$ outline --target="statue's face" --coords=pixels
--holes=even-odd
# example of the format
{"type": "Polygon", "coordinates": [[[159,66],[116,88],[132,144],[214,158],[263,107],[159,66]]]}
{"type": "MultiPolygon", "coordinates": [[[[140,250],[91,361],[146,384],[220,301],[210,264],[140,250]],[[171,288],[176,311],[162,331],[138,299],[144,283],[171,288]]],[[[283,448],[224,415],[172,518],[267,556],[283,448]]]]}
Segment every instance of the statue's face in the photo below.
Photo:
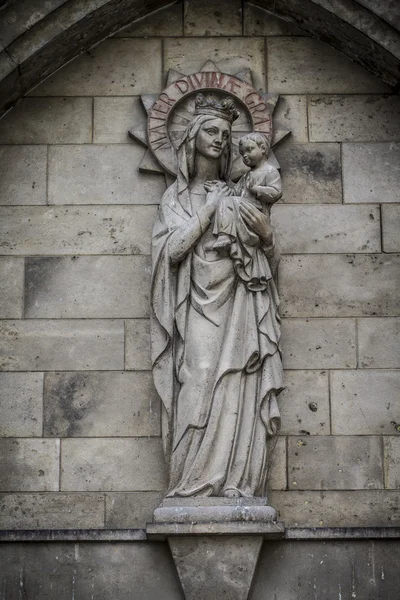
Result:
{"type": "Polygon", "coordinates": [[[224,119],[216,117],[202,124],[197,134],[196,141],[196,149],[199,153],[208,158],[219,158],[229,141],[231,129],[229,123],[224,119]]]}
{"type": "Polygon", "coordinates": [[[243,159],[244,164],[249,167],[255,167],[261,160],[266,153],[265,145],[259,146],[255,141],[251,140],[240,141],[239,147],[239,151],[243,159]]]}

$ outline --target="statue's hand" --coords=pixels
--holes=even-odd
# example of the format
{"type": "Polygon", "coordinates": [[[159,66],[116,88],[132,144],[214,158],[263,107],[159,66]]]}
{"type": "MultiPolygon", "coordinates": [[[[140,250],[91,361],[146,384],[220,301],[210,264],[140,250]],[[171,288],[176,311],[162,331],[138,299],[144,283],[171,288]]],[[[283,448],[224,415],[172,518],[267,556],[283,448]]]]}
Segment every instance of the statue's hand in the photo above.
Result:
{"type": "Polygon", "coordinates": [[[206,199],[206,206],[211,209],[213,214],[219,202],[224,198],[228,196],[232,195],[233,191],[225,182],[219,181],[209,181],[204,184],[205,188],[208,192],[206,199]]]}
{"type": "Polygon", "coordinates": [[[269,223],[269,219],[257,208],[250,203],[242,199],[239,209],[242,216],[247,225],[259,236],[264,244],[270,243],[272,239],[273,233],[272,229],[269,223]]]}

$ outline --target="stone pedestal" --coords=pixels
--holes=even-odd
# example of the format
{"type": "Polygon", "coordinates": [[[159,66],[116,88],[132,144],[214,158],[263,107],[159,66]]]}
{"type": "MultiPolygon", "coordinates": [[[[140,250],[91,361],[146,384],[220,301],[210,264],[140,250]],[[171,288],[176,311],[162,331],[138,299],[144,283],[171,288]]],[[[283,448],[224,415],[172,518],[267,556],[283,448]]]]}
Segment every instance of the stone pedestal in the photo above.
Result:
{"type": "Polygon", "coordinates": [[[276,511],[267,505],[266,498],[238,499],[214,498],[195,498],[181,499],[173,498],[164,500],[161,506],[154,511],[153,522],[147,525],[147,538],[155,540],[167,540],[181,583],[186,600],[213,600],[220,597],[226,600],[247,600],[251,586],[263,540],[282,537],[285,531],[284,524],[276,521],[276,511]]]}

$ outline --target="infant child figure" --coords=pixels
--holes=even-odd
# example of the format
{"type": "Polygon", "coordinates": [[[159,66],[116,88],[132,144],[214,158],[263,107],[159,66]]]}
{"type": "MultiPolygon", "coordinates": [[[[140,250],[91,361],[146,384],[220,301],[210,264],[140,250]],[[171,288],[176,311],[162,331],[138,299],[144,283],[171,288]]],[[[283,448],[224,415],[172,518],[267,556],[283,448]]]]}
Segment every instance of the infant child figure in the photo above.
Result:
{"type": "MultiPolygon", "coordinates": [[[[268,280],[272,277],[267,257],[271,248],[261,247],[261,242],[259,236],[251,230],[244,220],[240,207],[244,200],[263,212],[270,219],[270,206],[281,197],[281,180],[278,170],[269,163],[267,159],[269,148],[269,144],[266,137],[261,133],[253,132],[242,137],[239,142],[239,151],[246,166],[250,167],[250,171],[243,175],[232,191],[235,195],[224,197],[217,207],[214,220],[213,233],[217,238],[213,245],[213,250],[221,250],[227,247],[234,263],[237,274],[251,291],[262,291],[266,289],[268,280]]],[[[208,192],[221,183],[207,182],[205,186],[208,192]]]]}

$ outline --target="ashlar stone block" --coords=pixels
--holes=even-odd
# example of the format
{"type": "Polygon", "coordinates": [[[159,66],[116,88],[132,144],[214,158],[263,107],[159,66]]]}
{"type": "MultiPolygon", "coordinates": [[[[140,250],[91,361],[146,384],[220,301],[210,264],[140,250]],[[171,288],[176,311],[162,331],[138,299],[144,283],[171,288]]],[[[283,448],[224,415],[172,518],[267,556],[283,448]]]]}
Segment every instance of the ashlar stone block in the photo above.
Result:
{"type": "Polygon", "coordinates": [[[355,143],[343,144],[342,156],[343,168],[344,202],[355,203],[377,202],[381,203],[400,202],[400,197],[398,192],[400,185],[400,143],[355,143]]]}
{"type": "Polygon", "coordinates": [[[124,331],[123,322],[111,320],[103,321],[93,319],[89,320],[74,320],[59,321],[41,320],[0,321],[0,371],[36,371],[59,370],[123,370],[124,356],[124,331]]]}
{"type": "Polygon", "coordinates": [[[272,209],[272,220],[281,251],[286,254],[333,253],[354,252],[359,253],[380,252],[381,248],[380,212],[377,206],[312,205],[306,206],[277,204],[272,209]]]}
{"type": "Polygon", "coordinates": [[[280,490],[287,489],[287,462],[286,439],[284,436],[280,436],[271,441],[270,447],[271,455],[268,470],[268,490],[280,490]]]}
{"type": "Polygon", "coordinates": [[[329,396],[328,372],[311,370],[307,371],[287,370],[284,374],[284,382],[285,388],[278,398],[282,424],[280,431],[281,435],[329,435],[330,431],[329,396]]]}
{"type": "Polygon", "coordinates": [[[134,22],[118,32],[114,37],[181,37],[183,34],[183,2],[178,2],[165,8],[152,13],[146,17],[134,22]]]}
{"type": "Polygon", "coordinates": [[[244,35],[249,36],[275,36],[306,35],[306,33],[292,24],[274,16],[262,9],[247,2],[244,3],[244,35]]]}
{"type": "Polygon", "coordinates": [[[400,204],[394,204],[392,205],[384,205],[381,207],[382,213],[382,236],[383,252],[400,252],[400,204]]]}
{"type": "Polygon", "coordinates": [[[345,55],[319,40],[307,37],[280,37],[267,40],[268,72],[268,85],[270,90],[281,93],[307,94],[312,93],[330,94],[335,93],[361,93],[384,92],[390,90],[380,80],[358,65],[345,55]]]}
{"type": "Polygon", "coordinates": [[[199,71],[208,60],[215,62],[221,71],[230,74],[234,74],[245,68],[251,68],[255,87],[266,89],[265,74],[264,43],[263,38],[228,38],[220,37],[218,38],[198,38],[166,39],[164,43],[164,68],[166,72],[171,69],[184,73],[194,73],[199,71]]]}
{"type": "Polygon", "coordinates": [[[388,489],[393,489],[400,490],[400,436],[389,436],[384,438],[384,447],[385,481],[385,487],[388,489]]]}
{"type": "Polygon", "coordinates": [[[43,439],[3,438],[0,442],[0,451],[2,458],[0,469],[0,492],[12,491],[28,492],[33,491],[57,491],[59,487],[59,464],[60,440],[43,439]]]}
{"type": "Polygon", "coordinates": [[[66,439],[62,441],[62,470],[61,487],[63,491],[161,491],[165,489],[166,481],[164,461],[161,440],[157,438],[91,439],[79,438],[81,439],[66,439]]]}
{"type": "Polygon", "coordinates": [[[148,319],[136,319],[134,320],[127,320],[125,323],[125,369],[138,371],[139,370],[151,370],[150,343],[150,325],[148,319]]]}
{"type": "MultiPolygon", "coordinates": [[[[342,203],[341,169],[340,160],[340,148],[338,144],[313,143],[309,144],[289,143],[285,142],[276,148],[275,153],[281,167],[283,196],[281,202],[288,203],[312,204],[331,203],[342,203]]],[[[296,130],[288,140],[296,136],[296,130]]],[[[307,126],[305,123],[305,131],[307,126]]]]}
{"type": "Polygon", "coordinates": [[[354,319],[325,319],[321,318],[313,319],[295,319],[291,318],[282,320],[282,336],[283,364],[286,369],[320,369],[343,368],[355,368],[357,363],[356,354],[356,328],[354,319]]]}
{"type": "Polygon", "coordinates": [[[331,394],[332,430],[333,434],[348,435],[394,434],[400,422],[400,406],[398,401],[400,385],[400,371],[370,370],[357,370],[353,371],[332,371],[331,376],[331,394]]]}
{"type": "Polygon", "coordinates": [[[163,498],[163,493],[159,492],[116,492],[116,493],[106,493],[106,527],[119,529],[144,528],[147,522],[152,522],[153,512],[160,504],[163,498]]]}
{"type": "Polygon", "coordinates": [[[46,182],[47,160],[47,148],[44,146],[0,146],[0,205],[41,205],[46,204],[46,182]]]}
{"type": "Polygon", "coordinates": [[[281,123],[291,131],[290,136],[284,140],[285,148],[291,142],[303,143],[308,142],[307,100],[307,96],[297,95],[281,95],[279,98],[276,109],[274,113],[274,121],[281,123]]]}
{"type": "Polygon", "coordinates": [[[309,125],[310,141],[317,142],[385,142],[400,141],[400,98],[395,95],[337,95],[333,96],[311,96],[309,104],[309,125]]]}
{"type": "Polygon", "coordinates": [[[104,496],[100,494],[88,494],[78,493],[74,494],[54,493],[0,494],[0,529],[81,529],[100,528],[104,527],[104,496]]]}
{"type": "Polygon", "coordinates": [[[165,178],[161,175],[139,173],[138,166],[146,151],[139,144],[126,145],[96,145],[74,146],[55,146],[49,149],[49,204],[158,204],[165,189],[165,178]]]}
{"type": "Polygon", "coordinates": [[[0,373],[0,411],[1,415],[0,426],[0,437],[42,437],[43,401],[43,373],[0,373]]]}
{"type": "Polygon", "coordinates": [[[339,436],[332,437],[330,436],[289,437],[288,457],[289,471],[289,489],[304,490],[332,490],[383,489],[383,473],[381,439],[377,436],[362,437],[350,436],[345,437],[339,436]]]}
{"type": "Polygon", "coordinates": [[[1,253],[14,256],[47,255],[51,256],[97,254],[151,254],[151,233],[157,210],[156,206],[134,206],[115,206],[21,207],[0,207],[0,225],[1,253]]]}
{"type": "Polygon", "coordinates": [[[286,256],[282,258],[280,265],[280,275],[281,315],[295,317],[367,316],[396,316],[400,314],[400,299],[398,295],[398,283],[400,276],[400,255],[373,255],[328,255],[286,256]]]}
{"type": "Polygon", "coordinates": [[[386,317],[384,318],[371,318],[358,320],[358,357],[359,367],[368,368],[400,368],[400,318],[394,318],[386,317]]]}
{"type": "Polygon", "coordinates": [[[30,93],[35,96],[74,96],[78,94],[82,96],[124,96],[157,93],[161,91],[161,41],[154,39],[115,39],[111,38],[104,41],[93,49],[79,56],[48,78],[30,93]]]}
{"type": "Polygon", "coordinates": [[[139,129],[141,123],[144,131],[146,127],[146,113],[139,96],[133,97],[106,97],[94,98],[94,130],[93,139],[94,143],[104,144],[119,143],[133,143],[127,132],[131,129],[139,129]]]}
{"type": "Polygon", "coordinates": [[[147,317],[149,310],[150,278],[150,257],[134,256],[113,256],[91,257],[72,257],[36,258],[26,259],[26,279],[25,316],[29,318],[100,318],[147,317]]]}
{"type": "Polygon", "coordinates": [[[0,120],[0,144],[83,144],[91,142],[92,134],[92,100],[88,98],[50,98],[24,98],[0,120]]]}
{"type": "Polygon", "coordinates": [[[45,377],[44,398],[44,436],[49,437],[103,437],[134,436],[160,436],[160,402],[154,388],[151,373],[145,372],[69,372],[67,373],[47,373],[45,377]]]}
{"type": "Polygon", "coordinates": [[[23,310],[24,265],[23,259],[10,257],[0,257],[0,318],[6,319],[9,318],[21,318],[23,310]]]}
{"type": "Polygon", "coordinates": [[[186,0],[184,3],[184,36],[242,36],[242,4],[241,0],[220,0],[217,5],[211,2],[195,2],[186,0]]]}

